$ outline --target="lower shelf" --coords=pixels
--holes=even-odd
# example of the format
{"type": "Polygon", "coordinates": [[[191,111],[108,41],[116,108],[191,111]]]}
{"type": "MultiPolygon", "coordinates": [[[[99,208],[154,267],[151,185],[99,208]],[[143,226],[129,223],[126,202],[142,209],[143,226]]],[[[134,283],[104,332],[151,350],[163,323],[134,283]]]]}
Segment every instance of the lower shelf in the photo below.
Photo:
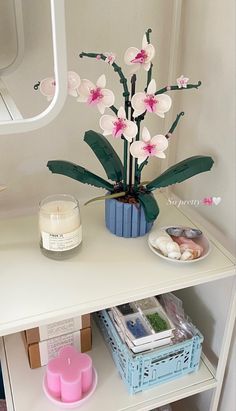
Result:
{"type": "MultiPolygon", "coordinates": [[[[80,410],[87,411],[107,410],[112,411],[148,411],[158,406],[173,402],[200,392],[214,388],[216,385],[216,380],[208,368],[202,360],[199,371],[180,378],[174,381],[132,396],[128,395],[126,388],[120,377],[111,357],[110,353],[105,345],[102,337],[94,325],[93,330],[93,348],[90,354],[93,358],[94,365],[98,373],[98,385],[94,394],[90,399],[80,410]]],[[[55,411],[55,406],[50,403],[43,394],[42,387],[42,381],[45,369],[43,368],[32,370],[29,367],[20,334],[13,334],[4,338],[6,361],[10,378],[12,397],[15,411],[55,411]]]]}

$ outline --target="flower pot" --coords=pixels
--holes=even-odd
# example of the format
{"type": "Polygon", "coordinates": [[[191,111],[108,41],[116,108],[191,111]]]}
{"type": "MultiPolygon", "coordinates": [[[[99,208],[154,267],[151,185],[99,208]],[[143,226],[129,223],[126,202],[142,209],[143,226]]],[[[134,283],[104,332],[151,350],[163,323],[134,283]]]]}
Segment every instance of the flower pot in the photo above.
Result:
{"type": "Polygon", "coordinates": [[[134,204],[122,202],[115,199],[106,199],[105,202],[105,216],[106,226],[110,232],[120,237],[131,238],[142,236],[149,232],[154,222],[148,223],[146,220],[143,208],[140,204],[134,204]]]}

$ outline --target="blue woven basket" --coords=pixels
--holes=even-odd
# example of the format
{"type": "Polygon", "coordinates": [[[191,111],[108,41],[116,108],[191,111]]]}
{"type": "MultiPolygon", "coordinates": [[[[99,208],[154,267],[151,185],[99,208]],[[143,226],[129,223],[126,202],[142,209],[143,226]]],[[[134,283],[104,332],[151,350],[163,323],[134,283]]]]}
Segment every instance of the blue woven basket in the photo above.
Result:
{"type": "Polygon", "coordinates": [[[127,387],[130,394],[136,393],[175,379],[198,369],[199,365],[202,347],[203,337],[199,331],[193,338],[177,344],[139,354],[132,354],[125,343],[121,339],[110,318],[105,309],[97,313],[95,318],[101,330],[105,340],[111,352],[112,356],[121,376],[127,387]]]}
{"type": "Polygon", "coordinates": [[[153,224],[154,223],[147,223],[144,212],[143,207],[138,204],[134,204],[126,203],[119,201],[115,199],[109,199],[105,201],[105,216],[106,226],[109,230],[109,231],[118,236],[128,238],[132,238],[142,236],[149,232],[153,224]]]}

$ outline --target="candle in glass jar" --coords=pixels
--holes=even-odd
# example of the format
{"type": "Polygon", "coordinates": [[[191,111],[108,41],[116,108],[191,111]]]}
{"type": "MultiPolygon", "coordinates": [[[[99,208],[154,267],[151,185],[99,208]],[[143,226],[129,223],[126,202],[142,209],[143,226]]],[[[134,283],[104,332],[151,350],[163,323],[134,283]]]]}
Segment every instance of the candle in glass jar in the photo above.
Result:
{"type": "Polygon", "coordinates": [[[66,257],[79,246],[82,240],[82,229],[78,204],[77,200],[73,196],[65,195],[56,195],[54,196],[50,196],[41,202],[39,216],[39,226],[41,242],[41,249],[45,255],[55,258],[61,258],[62,255],[66,257]]]}

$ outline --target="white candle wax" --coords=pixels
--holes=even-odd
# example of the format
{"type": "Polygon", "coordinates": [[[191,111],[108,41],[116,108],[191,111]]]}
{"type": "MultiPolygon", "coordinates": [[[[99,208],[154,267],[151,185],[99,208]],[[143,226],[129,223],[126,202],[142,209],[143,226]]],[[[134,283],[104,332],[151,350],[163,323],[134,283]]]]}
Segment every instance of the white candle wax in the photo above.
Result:
{"type": "Polygon", "coordinates": [[[80,226],[80,219],[78,209],[73,201],[67,201],[59,200],[57,201],[51,201],[43,205],[40,211],[39,222],[40,230],[53,234],[63,234],[68,233],[73,231],[80,226]]]}
{"type": "Polygon", "coordinates": [[[82,240],[82,229],[81,225],[78,205],[76,201],[57,199],[59,200],[45,201],[41,206],[39,216],[39,228],[41,237],[42,247],[47,250],[52,251],[68,251],[78,246],[82,240]]]}

